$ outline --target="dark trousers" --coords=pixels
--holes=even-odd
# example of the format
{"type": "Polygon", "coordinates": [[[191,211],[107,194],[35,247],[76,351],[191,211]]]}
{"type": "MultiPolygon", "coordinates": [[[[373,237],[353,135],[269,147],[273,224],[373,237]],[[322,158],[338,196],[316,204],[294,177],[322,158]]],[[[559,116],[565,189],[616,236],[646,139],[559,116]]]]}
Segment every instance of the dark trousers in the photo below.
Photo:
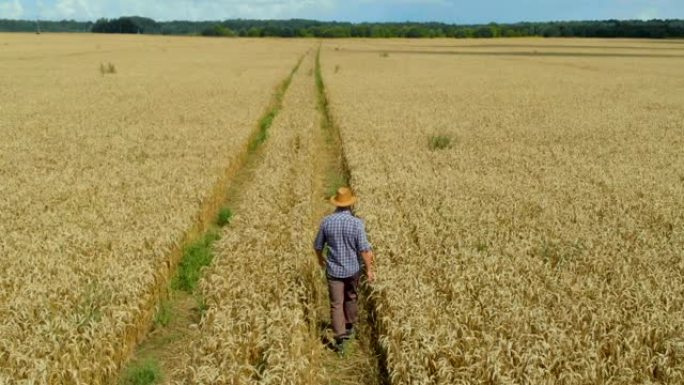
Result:
{"type": "Polygon", "coordinates": [[[328,277],[328,284],[331,309],[331,317],[334,334],[336,338],[342,337],[346,332],[346,324],[352,324],[356,323],[358,314],[357,299],[357,293],[359,282],[360,272],[348,278],[340,278],[328,277]]]}

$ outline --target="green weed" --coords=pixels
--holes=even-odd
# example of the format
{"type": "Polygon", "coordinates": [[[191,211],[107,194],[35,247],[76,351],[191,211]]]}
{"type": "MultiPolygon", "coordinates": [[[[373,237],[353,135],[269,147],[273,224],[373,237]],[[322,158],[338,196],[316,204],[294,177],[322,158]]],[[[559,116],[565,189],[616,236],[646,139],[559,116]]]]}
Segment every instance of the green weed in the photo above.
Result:
{"type": "Polygon", "coordinates": [[[156,313],[153,320],[155,325],[160,326],[167,326],[170,322],[172,318],[172,307],[168,301],[162,300],[160,303],[156,313]]]}
{"type": "Polygon", "coordinates": [[[331,196],[335,195],[340,187],[344,187],[348,185],[348,183],[344,177],[338,172],[333,173],[331,172],[328,176],[326,194],[326,196],[331,196]]]}
{"type": "Polygon", "coordinates": [[[209,306],[204,298],[204,297],[198,295],[195,298],[200,319],[204,316],[206,312],[209,308],[209,306]]]}
{"type": "Polygon", "coordinates": [[[120,385],[151,385],[159,383],[163,377],[158,363],[152,360],[148,360],[132,366],[127,369],[119,382],[120,385]]]}
{"type": "Polygon", "coordinates": [[[475,247],[478,252],[485,252],[488,250],[488,246],[487,242],[481,240],[476,243],[475,247]]]}
{"type": "Polygon", "coordinates": [[[102,63],[100,65],[100,72],[102,76],[106,75],[107,74],[113,74],[117,73],[117,70],[115,65],[110,62],[106,64],[102,63]]]}
{"type": "Polygon", "coordinates": [[[212,247],[213,242],[219,239],[219,235],[215,228],[206,232],[204,237],[199,240],[185,249],[183,257],[179,265],[178,271],[172,282],[172,288],[176,290],[181,290],[190,293],[194,290],[199,280],[202,268],[209,265],[213,259],[212,247]]]}
{"type": "Polygon", "coordinates": [[[256,150],[259,147],[267,140],[268,136],[268,130],[272,124],[275,118],[279,111],[279,107],[275,107],[269,111],[260,119],[259,124],[259,129],[257,133],[250,143],[249,146],[249,150],[252,151],[256,150]]]}
{"type": "Polygon", "coordinates": [[[440,134],[438,135],[433,135],[429,136],[428,141],[428,148],[431,150],[438,150],[450,148],[452,145],[452,138],[448,135],[440,134]]]}
{"type": "Polygon", "coordinates": [[[233,213],[231,209],[226,207],[222,207],[224,208],[221,208],[218,214],[216,222],[218,226],[222,227],[230,223],[231,220],[233,216],[233,213]]]}

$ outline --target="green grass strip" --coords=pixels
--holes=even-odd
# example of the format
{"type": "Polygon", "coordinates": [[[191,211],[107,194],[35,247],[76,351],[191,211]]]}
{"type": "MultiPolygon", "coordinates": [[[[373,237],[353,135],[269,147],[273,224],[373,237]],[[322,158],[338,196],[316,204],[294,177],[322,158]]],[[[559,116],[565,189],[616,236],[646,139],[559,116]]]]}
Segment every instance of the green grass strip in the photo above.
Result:
{"type": "Polygon", "coordinates": [[[331,128],[331,123],[329,111],[328,102],[325,89],[325,85],[323,81],[321,70],[320,57],[321,50],[320,45],[316,54],[315,71],[315,76],[316,84],[318,92],[318,100],[319,108],[322,114],[322,126],[327,130],[331,128]]]}
{"type": "Polygon", "coordinates": [[[177,273],[172,282],[172,288],[176,290],[181,290],[190,293],[195,289],[200,278],[202,268],[209,265],[213,259],[212,245],[214,241],[218,240],[220,237],[216,229],[212,228],[203,235],[199,240],[185,248],[183,256],[178,268],[177,273]]]}
{"type": "Polygon", "coordinates": [[[162,381],[163,377],[158,363],[153,360],[148,360],[128,368],[119,382],[119,385],[153,385],[162,381]]]}
{"type": "MultiPolygon", "coordinates": [[[[184,253],[176,274],[171,283],[172,289],[192,293],[195,289],[201,276],[201,268],[210,265],[213,260],[212,244],[220,238],[217,226],[221,227],[227,225],[232,218],[233,212],[228,208],[224,207],[217,213],[216,225],[207,230],[202,237],[184,249],[184,253]]],[[[304,58],[303,55],[285,80],[281,83],[277,89],[270,107],[259,120],[257,132],[250,141],[248,146],[250,154],[260,147],[268,138],[268,131],[282,107],[284,96],[291,83],[293,77],[299,68],[304,58]]]]}
{"type": "Polygon", "coordinates": [[[156,313],[153,320],[154,324],[160,326],[166,326],[170,323],[173,316],[172,311],[171,303],[167,300],[162,300],[160,303],[156,313]]]}
{"type": "Polygon", "coordinates": [[[323,79],[320,60],[321,48],[319,45],[316,56],[315,67],[315,79],[317,90],[318,107],[321,114],[321,128],[325,131],[326,140],[330,143],[335,150],[338,166],[327,171],[326,180],[326,196],[330,196],[334,195],[339,187],[348,186],[350,178],[347,163],[341,150],[342,146],[341,136],[338,129],[333,123],[329,109],[329,104],[323,79]]]}
{"type": "Polygon", "coordinates": [[[258,125],[258,131],[251,139],[248,147],[250,152],[254,152],[256,150],[265,142],[268,137],[268,131],[276,117],[282,108],[284,96],[291,83],[293,77],[299,68],[305,56],[302,56],[297,63],[288,76],[277,88],[274,99],[270,106],[260,119],[258,125]]]}

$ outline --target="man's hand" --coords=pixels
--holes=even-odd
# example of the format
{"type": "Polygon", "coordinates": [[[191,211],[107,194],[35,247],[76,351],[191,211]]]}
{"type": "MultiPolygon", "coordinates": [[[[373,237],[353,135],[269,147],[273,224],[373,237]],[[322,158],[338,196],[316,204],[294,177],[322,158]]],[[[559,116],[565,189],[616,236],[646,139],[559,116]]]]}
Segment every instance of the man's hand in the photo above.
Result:
{"type": "Polygon", "coordinates": [[[375,272],[373,271],[368,271],[367,273],[367,277],[368,283],[373,283],[375,281],[376,277],[375,272]]]}
{"type": "Polygon", "coordinates": [[[368,250],[360,253],[364,261],[364,266],[365,264],[367,278],[369,283],[374,283],[376,276],[374,270],[374,255],[372,251],[368,250]]]}
{"type": "Polygon", "coordinates": [[[326,262],[324,257],[323,256],[323,251],[321,250],[315,250],[318,260],[319,265],[321,268],[325,268],[326,266],[326,262]]]}

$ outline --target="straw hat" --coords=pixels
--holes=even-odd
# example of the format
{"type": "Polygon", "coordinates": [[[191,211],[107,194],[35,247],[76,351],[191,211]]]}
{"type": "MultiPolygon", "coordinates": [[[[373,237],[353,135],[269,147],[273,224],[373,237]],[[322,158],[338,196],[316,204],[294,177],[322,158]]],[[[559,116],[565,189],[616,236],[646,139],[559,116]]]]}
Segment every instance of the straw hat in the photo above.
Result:
{"type": "Polygon", "coordinates": [[[338,207],[348,207],[352,205],[357,202],[358,198],[354,196],[351,190],[347,187],[342,187],[337,190],[336,195],[330,198],[330,202],[334,205],[338,207]]]}

